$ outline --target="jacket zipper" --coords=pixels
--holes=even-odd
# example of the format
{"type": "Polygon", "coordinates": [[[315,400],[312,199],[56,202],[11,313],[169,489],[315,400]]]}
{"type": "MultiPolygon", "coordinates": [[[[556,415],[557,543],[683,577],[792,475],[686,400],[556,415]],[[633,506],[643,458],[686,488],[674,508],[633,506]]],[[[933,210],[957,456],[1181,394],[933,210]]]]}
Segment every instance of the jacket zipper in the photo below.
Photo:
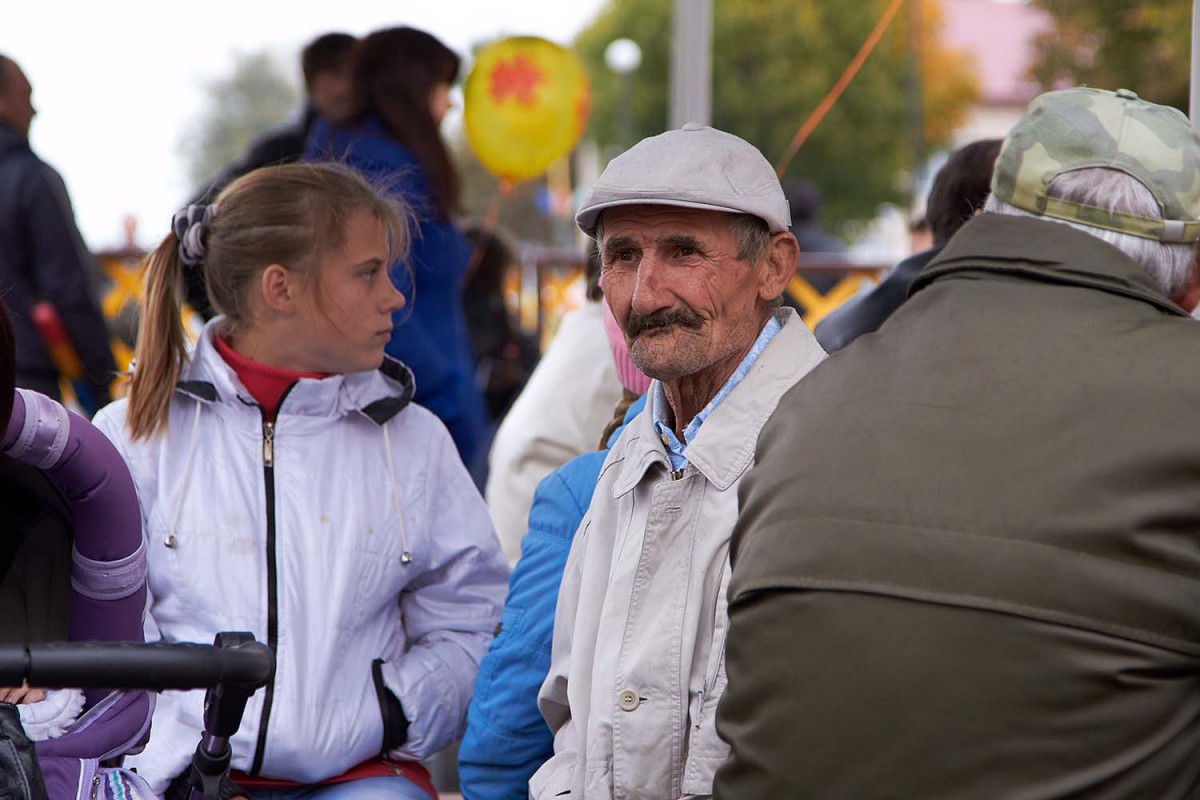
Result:
{"type": "MultiPolygon", "coordinates": [[[[267,643],[271,650],[277,654],[278,644],[278,579],[276,557],[277,548],[274,465],[274,442],[276,423],[267,419],[265,409],[258,405],[262,418],[262,454],[264,477],[266,520],[267,614],[267,643]]],[[[274,676],[264,689],[264,697],[254,758],[249,774],[255,776],[260,773],[265,755],[270,715],[273,704],[275,681],[274,676]]],[[[276,416],[284,400],[297,383],[293,382],[284,392],[276,406],[276,416]]]]}

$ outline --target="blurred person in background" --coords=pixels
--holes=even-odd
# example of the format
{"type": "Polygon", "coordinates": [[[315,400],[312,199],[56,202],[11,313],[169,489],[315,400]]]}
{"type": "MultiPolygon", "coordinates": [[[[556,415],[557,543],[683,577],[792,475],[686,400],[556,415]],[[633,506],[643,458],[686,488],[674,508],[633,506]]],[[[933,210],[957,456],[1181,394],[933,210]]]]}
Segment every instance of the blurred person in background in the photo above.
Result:
{"type": "MultiPolygon", "coordinates": [[[[348,33],[332,32],[317,37],[304,46],[300,57],[305,89],[305,100],[296,117],[265,130],[254,138],[242,156],[205,182],[205,186],[192,197],[188,204],[209,204],[223,188],[234,179],[259,167],[296,161],[303,157],[311,129],[318,117],[336,122],[344,120],[354,111],[349,58],[358,39],[348,33]]],[[[214,315],[202,285],[190,279],[186,287],[188,304],[206,320],[214,315]]]]}
{"type": "Polygon", "coordinates": [[[862,335],[878,330],[892,313],[904,302],[918,273],[938,255],[951,238],[964,224],[981,211],[989,195],[993,167],[1002,143],[1001,139],[983,139],[966,145],[954,152],[936,175],[928,199],[925,217],[913,226],[913,242],[920,241],[923,228],[932,236],[932,244],[898,263],[882,282],[868,293],[846,303],[820,321],[814,331],[823,348],[830,354],[845,347],[862,335]]]}
{"type": "Polygon", "coordinates": [[[470,338],[477,365],[477,385],[484,394],[491,420],[498,422],[504,417],[512,403],[525,385],[539,358],[538,345],[535,337],[522,329],[509,310],[504,295],[504,279],[508,270],[516,268],[515,257],[511,245],[503,233],[497,230],[488,231],[481,223],[466,226],[464,233],[472,248],[471,268],[463,288],[463,301],[470,338]]]}
{"type": "Polygon", "coordinates": [[[60,375],[47,344],[34,322],[34,306],[43,300],[53,307],[82,366],[82,375],[75,382],[82,406],[93,409],[110,401],[109,384],[117,371],[110,347],[110,336],[95,291],[96,266],[78,230],[65,184],[59,174],[33,152],[27,139],[35,112],[30,82],[16,62],[0,54],[0,293],[8,307],[16,341],[16,384],[60,401],[60,375]]]}

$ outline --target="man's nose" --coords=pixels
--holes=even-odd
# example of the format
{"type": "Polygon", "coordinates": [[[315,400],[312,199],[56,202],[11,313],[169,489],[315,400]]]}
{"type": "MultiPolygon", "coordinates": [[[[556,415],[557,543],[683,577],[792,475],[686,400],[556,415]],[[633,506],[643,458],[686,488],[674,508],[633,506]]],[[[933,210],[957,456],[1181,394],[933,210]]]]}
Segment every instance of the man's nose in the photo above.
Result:
{"type": "Polygon", "coordinates": [[[635,312],[644,315],[672,306],[672,300],[664,270],[664,264],[652,254],[646,254],[638,266],[631,306],[635,312]]]}

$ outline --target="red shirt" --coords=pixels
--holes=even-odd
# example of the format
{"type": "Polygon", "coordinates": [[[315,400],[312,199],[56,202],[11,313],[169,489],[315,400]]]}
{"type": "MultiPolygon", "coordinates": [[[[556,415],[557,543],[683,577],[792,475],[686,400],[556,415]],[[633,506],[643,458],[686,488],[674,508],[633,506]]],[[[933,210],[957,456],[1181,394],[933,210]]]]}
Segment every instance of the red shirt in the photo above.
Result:
{"type": "Polygon", "coordinates": [[[225,362],[232,368],[240,381],[250,393],[254,400],[262,406],[269,420],[274,420],[280,401],[291,386],[300,378],[311,378],[320,379],[328,376],[327,373],[302,372],[278,368],[256,362],[236,352],[224,337],[218,335],[212,338],[216,349],[225,362]]]}

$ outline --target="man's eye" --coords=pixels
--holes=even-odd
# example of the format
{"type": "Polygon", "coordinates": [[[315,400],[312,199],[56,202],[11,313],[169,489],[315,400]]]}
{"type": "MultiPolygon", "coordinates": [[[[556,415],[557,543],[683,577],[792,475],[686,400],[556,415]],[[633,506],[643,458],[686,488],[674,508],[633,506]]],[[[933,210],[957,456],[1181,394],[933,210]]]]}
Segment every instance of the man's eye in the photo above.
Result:
{"type": "Polygon", "coordinates": [[[679,255],[684,256],[693,256],[696,252],[696,248],[689,246],[681,246],[679,249],[679,255]]]}

